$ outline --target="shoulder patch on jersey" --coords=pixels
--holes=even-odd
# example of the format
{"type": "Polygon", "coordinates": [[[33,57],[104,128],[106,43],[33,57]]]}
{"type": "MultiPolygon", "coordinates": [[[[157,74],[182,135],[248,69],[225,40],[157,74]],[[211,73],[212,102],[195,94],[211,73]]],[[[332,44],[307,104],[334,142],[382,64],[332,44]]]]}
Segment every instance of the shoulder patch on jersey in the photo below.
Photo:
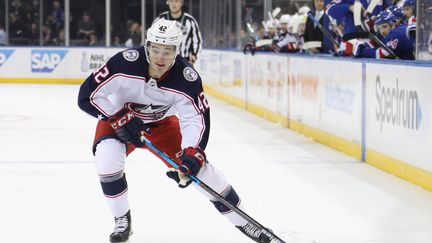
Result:
{"type": "Polygon", "coordinates": [[[128,61],[132,62],[137,60],[139,56],[139,52],[136,50],[127,50],[123,52],[123,57],[128,61]]]}
{"type": "Polygon", "coordinates": [[[183,74],[186,80],[192,82],[197,80],[198,76],[197,72],[190,67],[186,67],[183,71],[183,74]]]}

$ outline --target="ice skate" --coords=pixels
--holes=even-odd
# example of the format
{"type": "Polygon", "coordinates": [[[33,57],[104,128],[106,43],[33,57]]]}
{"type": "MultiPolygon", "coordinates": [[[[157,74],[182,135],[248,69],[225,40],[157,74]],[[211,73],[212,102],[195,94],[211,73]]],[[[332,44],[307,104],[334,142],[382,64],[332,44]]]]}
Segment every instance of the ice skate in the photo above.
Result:
{"type": "Polygon", "coordinates": [[[132,235],[130,209],[125,215],[117,218],[115,218],[115,227],[113,232],[110,236],[110,242],[126,242],[129,240],[129,236],[132,235]]]}

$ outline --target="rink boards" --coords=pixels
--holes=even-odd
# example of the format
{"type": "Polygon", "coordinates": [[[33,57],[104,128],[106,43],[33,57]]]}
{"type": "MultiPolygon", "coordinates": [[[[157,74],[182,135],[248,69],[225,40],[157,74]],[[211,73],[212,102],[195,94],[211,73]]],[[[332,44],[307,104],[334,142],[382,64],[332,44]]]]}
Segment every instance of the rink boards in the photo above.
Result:
{"type": "Polygon", "coordinates": [[[244,53],[204,50],[196,66],[207,86],[207,92],[254,113],[304,134],[321,143],[343,152],[432,191],[432,152],[430,148],[432,144],[431,116],[432,100],[430,93],[432,89],[432,64],[421,62],[412,62],[339,58],[273,54],[242,55],[244,53]]]}
{"type": "MultiPolygon", "coordinates": [[[[260,54],[253,56],[238,52],[203,50],[196,66],[202,77],[207,93],[308,136],[321,143],[348,154],[432,191],[432,152],[429,148],[432,144],[431,116],[432,102],[431,89],[432,65],[418,62],[402,62],[346,59],[292,55],[260,54]]],[[[0,82],[37,83],[63,83],[78,84],[96,68],[100,68],[112,55],[123,49],[113,48],[0,48],[0,82]]]]}

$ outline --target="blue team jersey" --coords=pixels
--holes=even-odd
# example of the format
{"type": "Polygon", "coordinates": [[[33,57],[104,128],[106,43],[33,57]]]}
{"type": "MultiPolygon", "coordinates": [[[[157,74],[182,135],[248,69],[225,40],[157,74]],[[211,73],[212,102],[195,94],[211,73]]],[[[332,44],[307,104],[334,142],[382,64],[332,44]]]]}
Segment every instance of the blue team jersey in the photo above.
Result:
{"type": "MultiPolygon", "coordinates": [[[[389,35],[385,37],[383,43],[387,45],[400,59],[407,60],[413,60],[415,59],[414,55],[414,51],[411,42],[406,35],[406,25],[403,24],[390,31],[389,35]]],[[[375,48],[365,47],[360,50],[359,57],[374,58],[387,58],[391,56],[385,51],[381,48],[375,48]]]]}
{"type": "MultiPolygon", "coordinates": [[[[350,6],[354,4],[355,0],[333,0],[326,8],[326,13],[331,17],[339,22],[344,22],[344,33],[350,33],[359,31],[355,28],[353,14],[349,9],[350,6]]],[[[375,7],[371,15],[374,16],[378,15],[381,12],[387,7],[390,6],[389,0],[385,0],[380,3],[375,7]]],[[[366,0],[360,0],[360,2],[366,10],[370,1],[366,0]]]]}

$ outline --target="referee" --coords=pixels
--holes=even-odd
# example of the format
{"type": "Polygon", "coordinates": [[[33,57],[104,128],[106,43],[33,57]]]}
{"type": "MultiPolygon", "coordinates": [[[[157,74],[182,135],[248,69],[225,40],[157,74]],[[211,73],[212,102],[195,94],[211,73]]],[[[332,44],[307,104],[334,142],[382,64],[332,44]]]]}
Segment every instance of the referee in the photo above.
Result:
{"type": "Polygon", "coordinates": [[[180,22],[182,28],[183,34],[183,40],[180,49],[180,55],[187,59],[189,63],[194,64],[197,59],[198,54],[201,49],[202,39],[198,24],[194,18],[194,17],[189,14],[182,11],[182,9],[184,2],[183,0],[167,0],[167,4],[169,7],[169,11],[164,12],[158,15],[154,22],[161,18],[169,20],[175,20],[180,22]]]}

